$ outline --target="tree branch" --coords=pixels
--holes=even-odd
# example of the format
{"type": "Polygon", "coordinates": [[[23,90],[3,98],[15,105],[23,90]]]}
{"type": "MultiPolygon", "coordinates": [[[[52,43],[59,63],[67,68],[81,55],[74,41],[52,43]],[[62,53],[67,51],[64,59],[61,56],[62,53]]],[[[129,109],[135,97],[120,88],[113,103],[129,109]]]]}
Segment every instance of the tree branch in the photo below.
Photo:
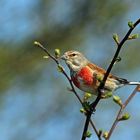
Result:
{"type": "MultiPolygon", "coordinates": [[[[38,46],[40,48],[46,53],[47,53],[47,54],[57,65],[61,70],[62,73],[66,78],[68,80],[71,87],[71,90],[75,95],[83,107],[84,107],[84,105],[81,99],[77,93],[75,89],[71,79],[65,71],[63,67],[61,65],[58,59],[56,58],[50,53],[49,52],[40,42],[35,41],[34,44],[38,46]]],[[[95,126],[95,125],[91,119],[89,119],[89,121],[97,136],[99,140],[101,140],[100,135],[98,131],[95,126]]]]}
{"type": "Polygon", "coordinates": [[[118,123],[119,123],[119,119],[121,116],[124,110],[128,104],[136,94],[137,93],[139,88],[140,88],[140,85],[136,86],[136,88],[134,90],[127,99],[122,105],[120,108],[120,110],[119,110],[116,118],[112,126],[111,125],[111,129],[110,129],[107,137],[106,140],[109,140],[118,123]]]}
{"type": "Polygon", "coordinates": [[[107,70],[101,83],[100,82],[100,86],[98,88],[98,95],[94,102],[92,103],[91,103],[90,107],[91,105],[89,113],[87,115],[86,121],[84,127],[83,133],[82,135],[82,139],[80,140],[85,140],[86,138],[86,134],[87,132],[90,119],[90,118],[92,115],[93,111],[95,111],[97,105],[101,99],[101,96],[106,82],[107,78],[109,75],[113,67],[113,66],[115,63],[117,59],[121,49],[124,44],[128,39],[131,33],[136,26],[140,23],[140,19],[138,19],[131,27],[129,26],[130,28],[120,43],[118,41],[117,44],[117,49],[111,62],[107,70]]]}

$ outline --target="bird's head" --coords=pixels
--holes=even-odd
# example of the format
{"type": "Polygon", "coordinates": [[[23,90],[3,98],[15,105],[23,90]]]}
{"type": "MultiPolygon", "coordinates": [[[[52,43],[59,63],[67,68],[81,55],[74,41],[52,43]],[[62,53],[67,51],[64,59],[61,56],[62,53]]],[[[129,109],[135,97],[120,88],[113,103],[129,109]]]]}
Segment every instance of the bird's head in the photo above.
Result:
{"type": "Polygon", "coordinates": [[[80,70],[80,69],[88,63],[88,61],[84,56],[83,54],[77,51],[68,51],[64,53],[65,54],[61,56],[61,59],[65,60],[66,63],[71,70],[76,71],[80,70]]]}

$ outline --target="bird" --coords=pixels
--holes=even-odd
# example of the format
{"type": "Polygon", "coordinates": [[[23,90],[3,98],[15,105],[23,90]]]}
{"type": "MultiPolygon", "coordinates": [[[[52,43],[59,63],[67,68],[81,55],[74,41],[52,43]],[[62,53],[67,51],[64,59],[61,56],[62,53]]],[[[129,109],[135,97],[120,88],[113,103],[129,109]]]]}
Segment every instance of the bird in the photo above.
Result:
{"type": "MultiPolygon", "coordinates": [[[[70,70],[70,73],[71,79],[74,85],[81,90],[85,92],[93,94],[97,96],[99,94],[98,89],[103,78],[106,72],[106,70],[89,61],[83,54],[77,51],[72,50],[64,53],[61,57],[61,59],[65,61],[66,64],[70,70]]],[[[140,82],[131,82],[123,78],[120,78],[112,74],[108,74],[110,75],[108,76],[104,86],[104,91],[103,93],[104,95],[110,92],[112,93],[119,88],[120,88],[126,85],[140,85],[140,82]]]]}

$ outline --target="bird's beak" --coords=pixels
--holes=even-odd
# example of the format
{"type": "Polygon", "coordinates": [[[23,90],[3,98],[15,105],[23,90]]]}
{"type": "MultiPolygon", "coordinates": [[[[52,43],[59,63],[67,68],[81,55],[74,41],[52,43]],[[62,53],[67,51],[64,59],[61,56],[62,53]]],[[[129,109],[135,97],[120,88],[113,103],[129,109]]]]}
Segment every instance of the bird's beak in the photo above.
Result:
{"type": "Polygon", "coordinates": [[[67,60],[67,58],[65,54],[61,56],[60,59],[65,60],[67,60]]]}

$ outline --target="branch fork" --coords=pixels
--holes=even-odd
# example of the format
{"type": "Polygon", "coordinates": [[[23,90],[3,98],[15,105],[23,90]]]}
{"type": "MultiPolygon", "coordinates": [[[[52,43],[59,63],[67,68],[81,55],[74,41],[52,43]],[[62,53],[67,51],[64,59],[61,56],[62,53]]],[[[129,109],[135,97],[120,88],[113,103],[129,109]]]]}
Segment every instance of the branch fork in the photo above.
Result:
{"type": "Polygon", "coordinates": [[[74,94],[85,110],[84,114],[86,115],[86,119],[85,123],[81,140],[86,140],[87,137],[91,135],[88,130],[89,123],[90,123],[98,138],[100,140],[102,139],[102,133],[105,140],[109,140],[118,123],[121,120],[122,114],[124,110],[128,104],[136,94],[138,92],[140,92],[140,85],[137,86],[134,90],[129,96],[124,103],[120,102],[120,108],[116,117],[109,131],[104,133],[100,130],[98,131],[95,125],[91,119],[92,114],[96,111],[96,107],[102,98],[102,96],[104,89],[105,84],[108,77],[115,63],[120,61],[121,59],[122,58],[118,57],[121,49],[126,41],[131,39],[135,39],[139,36],[135,35],[131,35],[131,33],[135,28],[139,23],[140,25],[140,19],[138,19],[135,23],[131,22],[128,22],[129,30],[121,41],[120,40],[117,34],[115,34],[114,33],[113,38],[117,45],[117,49],[111,62],[105,74],[103,79],[100,83],[100,85],[98,88],[98,95],[95,100],[95,101],[90,104],[89,105],[89,109],[85,109],[84,103],[79,96],[76,91],[71,79],[65,71],[65,70],[61,64],[60,63],[58,58],[59,58],[60,53],[59,49],[55,49],[55,56],[54,56],[40,43],[36,41],[33,43],[40,48],[55,62],[58,67],[59,71],[65,76],[69,83],[71,87],[70,91],[74,93],[74,94]],[[87,134],[88,132],[88,136],[87,134]]]}

